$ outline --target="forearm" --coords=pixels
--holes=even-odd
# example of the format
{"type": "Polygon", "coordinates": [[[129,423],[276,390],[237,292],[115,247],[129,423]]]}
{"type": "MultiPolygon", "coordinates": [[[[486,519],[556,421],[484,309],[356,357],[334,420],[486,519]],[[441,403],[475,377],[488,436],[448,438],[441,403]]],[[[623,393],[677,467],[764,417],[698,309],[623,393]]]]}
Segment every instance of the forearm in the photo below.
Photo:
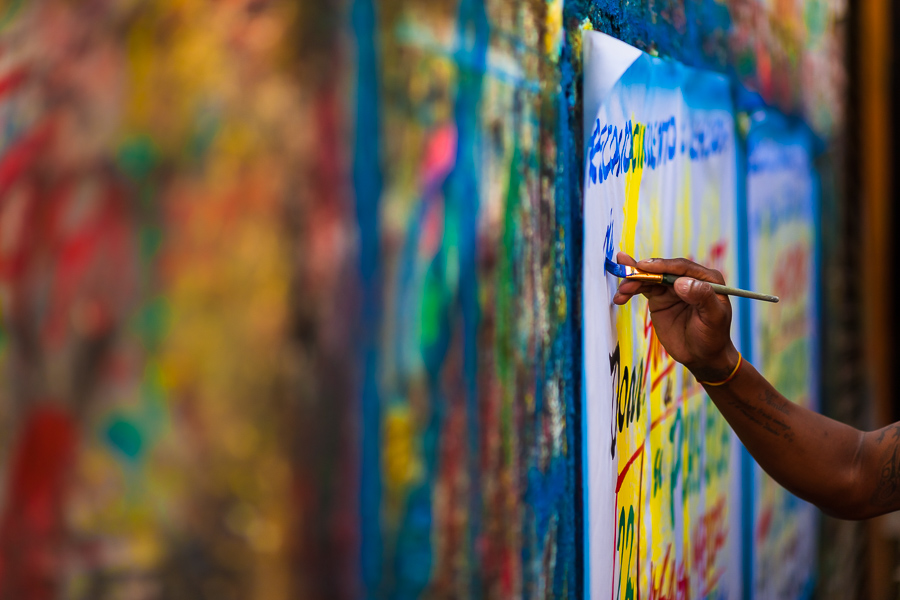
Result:
{"type": "Polygon", "coordinates": [[[747,449],[765,471],[783,486],[798,496],[817,505],[826,513],[845,518],[861,518],[867,515],[865,498],[859,491],[858,478],[864,433],[788,401],[749,363],[744,361],[734,378],[723,386],[705,386],[707,392],[747,449]]]}
{"type": "Polygon", "coordinates": [[[666,286],[635,279],[625,279],[613,299],[616,304],[625,304],[637,293],[646,296],[656,334],[672,358],[688,367],[699,381],[718,382],[736,375],[721,386],[703,385],[710,396],[738,436],[763,469],[786,488],[832,515],[844,518],[864,518],[900,509],[900,424],[867,434],[790,402],[779,393],[747,362],[734,371],[739,356],[730,339],[731,305],[727,298],[717,294],[707,282],[726,283],[722,274],[685,259],[652,259],[636,263],[628,254],[618,253],[617,261],[648,273],[679,275],[673,286],[666,286]]]}

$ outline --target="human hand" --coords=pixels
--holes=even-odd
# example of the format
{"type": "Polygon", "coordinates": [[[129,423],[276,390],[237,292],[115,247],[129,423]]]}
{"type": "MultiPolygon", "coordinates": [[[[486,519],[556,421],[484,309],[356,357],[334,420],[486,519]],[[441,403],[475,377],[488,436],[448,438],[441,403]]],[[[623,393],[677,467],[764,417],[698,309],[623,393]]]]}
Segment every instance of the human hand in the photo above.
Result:
{"type": "Polygon", "coordinates": [[[670,356],[687,367],[699,381],[717,381],[727,378],[737,364],[739,355],[730,338],[732,311],[730,302],[726,296],[715,294],[706,281],[725,284],[722,274],[683,258],[673,259],[653,259],[637,262],[624,252],[619,252],[616,259],[620,265],[632,266],[650,273],[668,273],[680,276],[673,286],[623,279],[613,299],[616,304],[623,305],[637,294],[642,294],[648,299],[651,318],[658,338],[670,356]]]}

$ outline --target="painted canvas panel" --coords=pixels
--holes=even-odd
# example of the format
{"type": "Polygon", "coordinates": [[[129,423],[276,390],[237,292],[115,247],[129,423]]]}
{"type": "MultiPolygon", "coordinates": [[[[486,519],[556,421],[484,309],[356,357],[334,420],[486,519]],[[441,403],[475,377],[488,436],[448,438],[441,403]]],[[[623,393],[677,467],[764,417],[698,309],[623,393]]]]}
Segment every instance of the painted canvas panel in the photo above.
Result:
{"type": "MultiPolygon", "coordinates": [[[[753,289],[770,290],[782,300],[777,304],[754,303],[749,308],[752,360],[761,373],[790,400],[813,410],[819,410],[817,228],[817,186],[811,158],[812,140],[808,129],[773,112],[759,111],[753,115],[753,124],[748,137],[747,209],[748,216],[750,285],[753,289]]],[[[753,463],[753,562],[752,581],[754,598],[781,599],[809,597],[815,565],[818,510],[787,492],[753,463]]]]}
{"type": "Polygon", "coordinates": [[[457,598],[578,597],[575,499],[577,446],[573,429],[575,320],[571,253],[577,248],[569,204],[578,183],[569,169],[573,141],[563,83],[573,81],[572,69],[562,53],[562,1],[523,3],[466,0],[458,2],[357,2],[357,38],[373,45],[360,47],[359,84],[370,86],[359,98],[355,189],[360,209],[358,225],[366,240],[361,262],[376,285],[366,291],[367,329],[361,417],[361,534],[364,592],[374,598],[452,597],[457,598]]]}
{"type": "MultiPolygon", "coordinates": [[[[610,303],[618,280],[604,272],[604,260],[622,250],[636,257],[685,256],[719,269],[731,282],[737,277],[736,150],[729,86],[724,78],[643,54],[635,60],[601,103],[585,146],[584,257],[584,315],[587,496],[586,502],[587,586],[592,598],[740,598],[741,589],[740,550],[740,496],[737,492],[739,455],[736,438],[701,387],[686,370],[670,358],[655,337],[645,298],[639,297],[621,308],[610,303]]],[[[588,58],[584,69],[593,68],[588,58]]]]}

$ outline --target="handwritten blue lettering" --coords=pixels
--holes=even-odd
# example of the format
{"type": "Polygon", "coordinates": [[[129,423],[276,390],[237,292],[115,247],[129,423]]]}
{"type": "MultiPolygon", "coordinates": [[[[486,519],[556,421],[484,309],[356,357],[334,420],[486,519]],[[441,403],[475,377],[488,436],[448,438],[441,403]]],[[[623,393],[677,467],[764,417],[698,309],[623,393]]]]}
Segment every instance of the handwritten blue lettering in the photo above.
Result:
{"type": "Polygon", "coordinates": [[[586,165],[589,185],[601,184],[611,177],[618,177],[635,169],[647,168],[654,170],[663,167],[675,159],[679,151],[693,161],[701,161],[722,154],[730,149],[733,136],[731,124],[726,118],[718,116],[699,116],[680,126],[674,115],[662,120],[644,123],[628,120],[621,124],[602,123],[600,119],[596,119],[587,148],[586,165]]]}

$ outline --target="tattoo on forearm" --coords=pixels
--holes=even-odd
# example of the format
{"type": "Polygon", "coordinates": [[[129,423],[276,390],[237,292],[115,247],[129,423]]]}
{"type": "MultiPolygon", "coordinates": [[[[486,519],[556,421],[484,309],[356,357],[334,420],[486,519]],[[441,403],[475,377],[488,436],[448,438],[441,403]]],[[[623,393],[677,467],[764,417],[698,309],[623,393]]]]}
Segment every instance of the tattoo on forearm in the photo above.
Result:
{"type": "Polygon", "coordinates": [[[898,441],[900,438],[900,425],[894,424],[881,430],[877,439],[877,443],[882,443],[887,433],[891,433],[892,437],[892,441],[898,441]]]}
{"type": "Polygon", "coordinates": [[[898,446],[894,445],[891,449],[885,452],[885,456],[889,456],[882,465],[880,477],[878,484],[872,498],[872,503],[879,506],[884,506],[889,504],[894,500],[900,484],[900,452],[898,452],[898,446]]]}
{"type": "Polygon", "coordinates": [[[773,435],[784,439],[789,442],[794,442],[794,433],[791,427],[776,415],[764,408],[762,404],[769,406],[782,415],[788,415],[789,409],[773,390],[765,390],[759,394],[760,405],[755,406],[743,401],[739,397],[733,396],[729,399],[729,404],[739,410],[747,419],[773,435]]]}
{"type": "Polygon", "coordinates": [[[788,415],[789,411],[787,401],[782,398],[772,389],[765,389],[760,395],[760,400],[772,408],[784,415],[788,415]]]}

